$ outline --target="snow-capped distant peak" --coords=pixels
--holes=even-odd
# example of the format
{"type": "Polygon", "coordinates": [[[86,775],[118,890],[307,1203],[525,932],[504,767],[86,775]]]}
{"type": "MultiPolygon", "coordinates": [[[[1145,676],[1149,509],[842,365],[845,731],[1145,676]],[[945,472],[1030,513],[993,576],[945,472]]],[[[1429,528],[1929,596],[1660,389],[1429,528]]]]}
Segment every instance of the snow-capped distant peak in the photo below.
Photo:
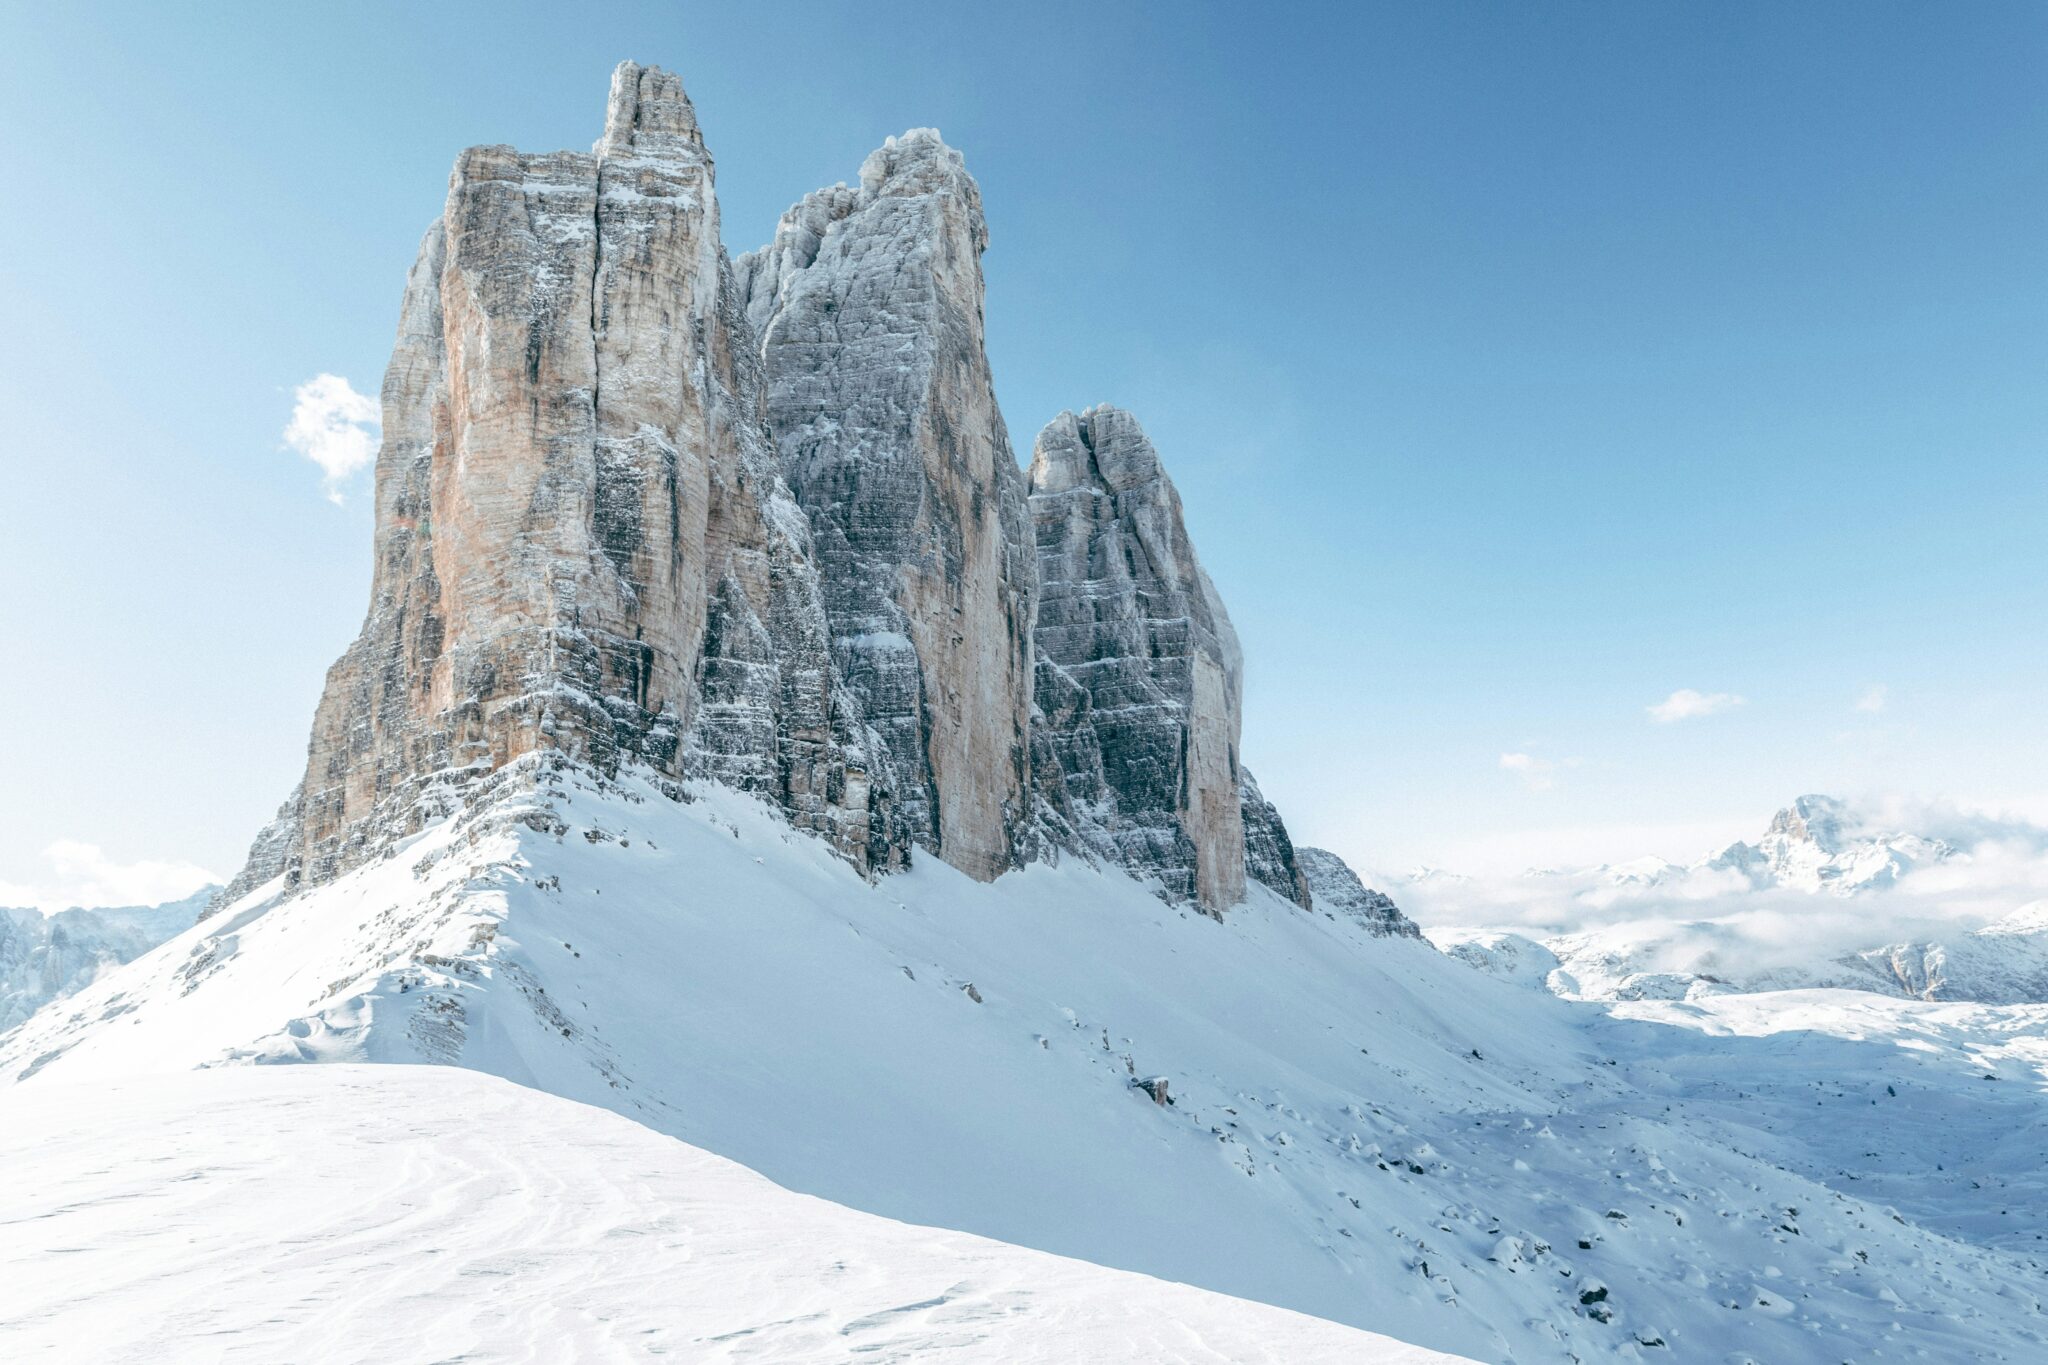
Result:
{"type": "Polygon", "coordinates": [[[2048,898],[2031,902],[2020,907],[1978,932],[1982,934],[2048,934],[2048,898]]]}
{"type": "Polygon", "coordinates": [[[217,888],[209,885],[182,899],[152,906],[76,907],[48,914],[33,908],[0,908],[0,1034],[22,1022],[43,1006],[75,992],[193,925],[217,888]]]}
{"type": "Polygon", "coordinates": [[[1855,824],[1846,803],[1837,798],[1819,794],[1809,794],[1795,799],[1792,804],[1775,815],[1764,840],[1765,846],[1800,844],[1810,844],[1830,854],[1842,852],[1848,829],[1855,824]]]}
{"type": "Polygon", "coordinates": [[[1659,857],[1650,856],[1608,866],[1602,869],[1607,879],[1618,884],[1655,884],[1684,871],[1678,865],[1659,857]]]}
{"type": "Polygon", "coordinates": [[[1463,882],[1471,879],[1465,874],[1429,865],[1420,865],[1410,870],[1406,875],[1408,883],[1417,884],[1432,882],[1463,882]]]}
{"type": "Polygon", "coordinates": [[[1764,835],[1754,844],[1738,842],[1694,866],[1702,870],[1739,873],[1756,886],[1844,894],[1892,884],[1914,868],[1955,855],[1956,850],[1944,841],[1915,834],[1880,832],[1860,812],[1839,798],[1814,794],[1801,796],[1774,816],[1764,835]]]}

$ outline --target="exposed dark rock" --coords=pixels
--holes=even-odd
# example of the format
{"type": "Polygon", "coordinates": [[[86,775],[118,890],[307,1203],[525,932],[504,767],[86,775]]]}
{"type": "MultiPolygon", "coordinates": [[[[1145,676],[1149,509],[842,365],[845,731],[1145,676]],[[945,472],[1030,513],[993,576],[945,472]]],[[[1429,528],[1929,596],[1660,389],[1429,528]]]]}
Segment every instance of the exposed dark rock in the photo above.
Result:
{"type": "Polygon", "coordinates": [[[1304,846],[1295,850],[1298,862],[1312,890],[1317,908],[1351,918],[1376,934],[1420,939],[1420,928],[1402,913],[1394,901],[1383,893],[1365,886],[1355,872],[1337,855],[1327,850],[1304,846]]]}

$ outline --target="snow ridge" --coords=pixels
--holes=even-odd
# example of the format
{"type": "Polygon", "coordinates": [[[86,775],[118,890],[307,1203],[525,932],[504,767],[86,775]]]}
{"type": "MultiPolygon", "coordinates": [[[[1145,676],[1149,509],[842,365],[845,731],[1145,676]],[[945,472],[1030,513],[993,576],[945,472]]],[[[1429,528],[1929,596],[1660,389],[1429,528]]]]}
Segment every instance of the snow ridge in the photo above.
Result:
{"type": "Polygon", "coordinates": [[[1697,1359],[1806,1359],[1816,1338],[1852,1359],[2029,1359],[2044,1342],[2039,1292],[2048,1192],[2025,1139],[2043,1120],[2044,1020],[2032,1013],[1822,994],[1796,1014],[1737,1010],[1749,997],[1603,1010],[1516,988],[1344,915],[1309,915],[1259,885],[1222,924],[1082,860],[1036,864],[983,885],[932,859],[874,885],[766,801],[706,783],[673,800],[650,770],[599,771],[540,752],[466,786],[401,849],[314,890],[255,893],[0,1038],[0,1081],[21,1095],[181,1068],[272,1062],[438,1062],[486,1072],[619,1113],[836,1203],[1249,1297],[1485,1361],[1697,1359]],[[1164,1076],[1166,1104],[1132,1085],[1164,1076]]]}

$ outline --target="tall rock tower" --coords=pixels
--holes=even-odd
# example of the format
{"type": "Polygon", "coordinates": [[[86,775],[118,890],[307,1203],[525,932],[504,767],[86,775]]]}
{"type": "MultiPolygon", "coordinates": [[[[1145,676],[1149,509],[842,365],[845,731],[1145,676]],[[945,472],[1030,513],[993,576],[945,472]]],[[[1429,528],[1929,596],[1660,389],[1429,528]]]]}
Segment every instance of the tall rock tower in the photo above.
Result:
{"type": "Polygon", "coordinates": [[[360,635],[328,673],[301,783],[217,905],[275,878],[319,883],[373,858],[449,805],[443,796],[538,749],[606,771],[632,761],[669,778],[713,780],[766,797],[865,871],[900,868],[918,848],[984,880],[1063,847],[1117,864],[1216,914],[1242,899],[1248,876],[1308,904],[1287,832],[1238,761],[1242,671],[1235,633],[1187,538],[1177,494],[1135,419],[1110,407],[1060,416],[1039,439],[1028,492],[997,407],[983,343],[982,202],[959,154],[926,129],[891,139],[862,165],[860,183],[811,193],[783,216],[771,246],[731,262],[722,247],[711,159],[678,78],[627,62],[614,73],[603,135],[588,154],[475,147],[458,157],[444,206],[409,276],[384,391],[371,603],[360,635]]]}
{"type": "Polygon", "coordinates": [[[421,793],[435,781],[491,769],[543,746],[606,767],[629,755],[673,775],[690,769],[772,796],[864,864],[869,858],[868,731],[831,667],[827,624],[806,521],[789,498],[759,416],[759,361],[720,241],[712,163],[677,77],[627,62],[613,76],[604,134],[591,153],[526,154],[506,147],[471,148],[456,161],[442,218],[428,231],[406,287],[396,348],[383,385],[384,443],[377,462],[375,563],[371,605],[361,635],[330,672],[313,728],[305,781],[247,875],[288,871],[320,880],[368,856],[406,826],[421,793]]]}
{"type": "Polygon", "coordinates": [[[1092,846],[1139,875],[1158,875],[1169,894],[1217,913],[1244,897],[1246,844],[1238,750],[1241,722],[1242,660],[1235,630],[1186,533],[1179,496],[1136,418],[1114,407],[1098,406],[1080,415],[1061,413],[1039,435],[1028,480],[1041,583],[1036,632],[1039,706],[1079,827],[1092,846]]]}
{"type": "Polygon", "coordinates": [[[987,242],[978,189],[960,157],[931,130],[912,130],[867,157],[857,186],[818,190],[785,213],[772,245],[737,262],[766,370],[766,413],[786,478],[809,517],[831,622],[834,660],[881,741],[896,838],[925,847],[973,876],[988,880],[1019,861],[1028,818],[1034,568],[1021,478],[996,401],[984,348],[981,254],[987,242]]]}

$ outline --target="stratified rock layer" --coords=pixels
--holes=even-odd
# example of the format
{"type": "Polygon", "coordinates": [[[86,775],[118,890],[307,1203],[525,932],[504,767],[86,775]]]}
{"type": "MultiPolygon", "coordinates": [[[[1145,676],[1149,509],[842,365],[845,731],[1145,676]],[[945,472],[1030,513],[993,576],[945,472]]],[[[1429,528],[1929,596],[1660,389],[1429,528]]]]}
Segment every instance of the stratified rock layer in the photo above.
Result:
{"type": "Polygon", "coordinates": [[[1324,849],[1302,846],[1294,850],[1302,873],[1312,890],[1316,908],[1353,919],[1375,934],[1420,939],[1422,935],[1419,927],[1402,912],[1391,898],[1378,890],[1366,887],[1356,873],[1339,855],[1324,849]]]}
{"type": "Polygon", "coordinates": [[[834,660],[883,743],[880,766],[893,800],[892,840],[915,842],[983,880],[1018,864],[1028,817],[1033,572],[1020,476],[995,399],[983,345],[981,253],[987,242],[978,189],[961,158],[931,130],[913,130],[869,156],[857,187],[821,190],[788,210],[770,247],[741,259],[738,268],[766,369],[766,412],[787,480],[809,517],[831,623],[834,660]]]}
{"type": "Polygon", "coordinates": [[[1135,417],[1109,406],[1054,418],[1037,439],[1029,479],[1039,570],[1037,645],[1039,710],[1050,750],[1060,764],[1075,822],[1089,846],[1136,872],[1158,876],[1169,895],[1217,912],[1243,898],[1246,845],[1237,750],[1241,723],[1242,662],[1235,631],[1186,534],[1178,494],[1135,417]]]}

